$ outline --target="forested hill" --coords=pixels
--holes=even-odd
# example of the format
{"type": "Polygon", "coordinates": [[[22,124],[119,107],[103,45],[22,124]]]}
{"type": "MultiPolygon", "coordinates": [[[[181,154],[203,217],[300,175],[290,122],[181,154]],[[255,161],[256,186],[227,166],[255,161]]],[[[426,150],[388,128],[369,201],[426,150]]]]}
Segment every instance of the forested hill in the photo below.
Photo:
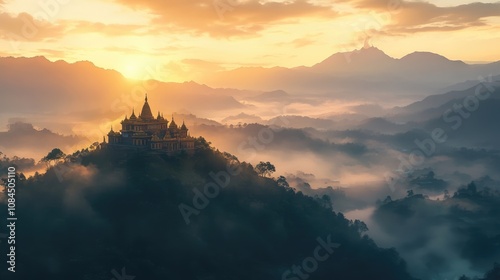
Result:
{"type": "MultiPolygon", "coordinates": [[[[123,153],[102,148],[88,153],[76,153],[43,174],[18,180],[16,196],[17,208],[17,239],[16,274],[8,272],[2,263],[1,279],[115,279],[133,276],[138,280],[145,279],[218,279],[285,279],[392,280],[414,280],[406,271],[405,263],[394,249],[380,249],[371,239],[362,236],[366,226],[360,221],[350,222],[342,214],[332,212],[328,204],[290,189],[285,181],[259,176],[250,164],[240,162],[234,157],[211,149],[206,142],[198,141],[198,149],[194,155],[167,156],[136,153],[123,153]]],[[[5,193],[1,197],[2,210],[7,208],[7,197],[5,193]]],[[[1,219],[6,220],[6,211],[0,211],[1,219]]]]}

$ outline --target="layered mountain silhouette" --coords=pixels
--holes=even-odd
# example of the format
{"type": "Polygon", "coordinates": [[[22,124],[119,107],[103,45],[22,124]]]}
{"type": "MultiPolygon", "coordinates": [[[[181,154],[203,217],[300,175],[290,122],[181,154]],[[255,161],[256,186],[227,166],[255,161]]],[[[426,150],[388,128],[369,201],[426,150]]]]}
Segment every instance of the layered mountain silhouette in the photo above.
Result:
{"type": "Polygon", "coordinates": [[[20,156],[38,158],[38,159],[45,155],[47,152],[55,147],[59,147],[64,150],[69,151],[79,147],[89,145],[89,140],[83,137],[71,135],[72,136],[63,135],[55,133],[47,129],[35,129],[32,124],[21,122],[17,122],[9,125],[8,131],[0,132],[0,152],[8,153],[11,156],[20,156]]]}
{"type": "Polygon", "coordinates": [[[153,109],[169,112],[187,110],[192,113],[205,113],[209,110],[219,110],[241,108],[245,107],[230,96],[242,94],[242,90],[216,89],[193,82],[177,83],[169,83],[153,80],[156,76],[165,75],[164,70],[152,69],[151,81],[131,81],[122,76],[119,72],[100,68],[89,62],[68,63],[64,61],[52,62],[43,57],[24,58],[0,57],[0,93],[6,102],[0,103],[0,109],[3,113],[22,114],[26,116],[39,115],[67,115],[66,121],[73,119],[93,121],[111,117],[122,117],[126,114],[130,114],[133,107],[142,101],[146,92],[153,96],[156,103],[161,107],[153,109]]]}
{"type": "Polygon", "coordinates": [[[468,84],[456,85],[468,80],[472,81],[500,73],[500,62],[481,65],[470,65],[460,61],[452,61],[440,55],[421,52],[410,54],[400,59],[393,58],[376,48],[370,47],[351,52],[337,53],[310,67],[303,66],[294,68],[276,67],[272,68],[250,67],[215,73],[207,73],[197,81],[208,85],[203,85],[195,82],[175,83],[167,83],[154,80],[164,76],[166,69],[153,69],[150,81],[132,81],[125,78],[118,72],[97,67],[90,62],[69,63],[62,61],[51,62],[43,57],[24,58],[0,57],[0,92],[7,102],[0,103],[0,110],[5,113],[16,113],[29,115],[44,114],[65,114],[70,118],[101,119],[105,117],[122,117],[130,111],[135,104],[141,101],[145,92],[149,92],[151,96],[157,96],[161,111],[175,111],[184,110],[199,115],[206,115],[209,111],[240,110],[250,107],[239,102],[237,97],[248,97],[248,100],[259,102],[276,102],[286,104],[297,102],[304,102],[314,104],[323,100],[336,99],[378,101],[396,100],[408,95],[424,97],[430,94],[445,92],[450,89],[463,90],[468,84]]]}
{"type": "MultiPolygon", "coordinates": [[[[196,140],[196,154],[168,156],[100,149],[90,152],[80,151],[48,169],[47,173],[18,178],[19,217],[18,240],[24,247],[19,253],[20,279],[110,279],[123,269],[138,279],[306,279],[282,276],[314,253],[318,238],[330,237],[341,246],[311,274],[311,279],[412,279],[412,275],[429,279],[459,270],[455,265],[470,261],[477,276],[494,267],[484,279],[496,279],[500,267],[492,262],[499,256],[497,223],[499,183],[484,174],[496,174],[500,165],[500,134],[496,120],[500,118],[500,63],[473,65],[425,52],[415,52],[399,59],[390,57],[377,48],[370,47],[355,51],[335,54],[309,67],[241,68],[208,75],[198,82],[170,83],[153,80],[132,82],[113,70],[102,69],[89,62],[51,62],[44,58],[0,58],[0,93],[6,102],[0,103],[3,120],[20,115],[49,124],[58,123],[98,125],[116,118],[122,118],[149,93],[153,110],[171,112],[176,121],[185,120],[192,134],[205,136],[196,140]],[[372,205],[390,190],[394,200],[387,198],[375,208],[375,220],[391,237],[408,258],[411,274],[406,271],[406,264],[394,249],[382,249],[366,235],[366,225],[359,221],[350,221],[337,211],[351,211],[372,205]],[[241,169],[240,173],[229,178],[225,187],[192,215],[187,225],[178,205],[204,202],[199,192],[228,166],[241,169]],[[436,128],[444,129],[448,137],[417,166],[404,169],[400,159],[412,161],[411,154],[419,148],[415,140],[429,139],[436,128]],[[259,176],[253,166],[215,148],[233,153],[248,161],[268,160],[289,177],[272,179],[259,176]],[[433,240],[445,231],[458,242],[441,251],[433,240]],[[387,171],[402,175],[394,189],[389,190],[381,177],[387,171]],[[410,98],[419,102],[388,110],[387,101],[410,98]],[[461,188],[456,182],[469,182],[482,177],[480,190],[472,184],[461,188]],[[447,193],[445,201],[414,194],[443,195],[448,189],[456,194],[447,193]],[[456,105],[468,110],[459,114],[456,105]],[[273,140],[263,139],[263,132],[273,140]]],[[[0,171],[5,175],[7,166],[16,165],[21,171],[35,170],[35,159],[57,147],[70,154],[82,137],[58,135],[38,124],[10,122],[8,130],[0,133],[0,151],[30,158],[0,158],[0,171]]],[[[0,219],[5,219],[6,212],[0,212],[0,219]]]]}
{"type": "Polygon", "coordinates": [[[416,94],[423,94],[427,92],[436,92],[451,85],[468,80],[475,79],[479,76],[485,76],[500,73],[500,62],[481,65],[472,65],[459,61],[452,61],[440,55],[428,52],[417,52],[407,55],[400,59],[393,58],[387,55],[382,51],[374,47],[368,47],[350,52],[337,53],[310,67],[285,68],[281,67],[268,68],[256,67],[239,68],[234,70],[221,72],[215,75],[209,76],[203,81],[213,86],[225,86],[238,88],[259,89],[268,90],[281,89],[295,93],[306,91],[327,92],[334,93],[344,96],[346,92],[356,95],[361,91],[365,94],[369,91],[372,95],[390,91],[393,95],[416,94]]]}
{"type": "Polygon", "coordinates": [[[500,76],[489,76],[483,78],[483,81],[470,81],[458,84],[455,88],[466,87],[462,89],[454,90],[440,94],[431,95],[420,101],[415,102],[403,107],[396,107],[390,114],[394,114],[394,117],[401,121],[412,120],[420,120],[423,118],[431,118],[437,115],[434,113],[429,114],[430,111],[439,107],[448,105],[453,102],[457,102],[460,98],[462,100],[469,96],[474,96],[477,91],[483,92],[487,91],[491,91],[492,95],[488,98],[495,99],[499,99],[498,93],[493,93],[500,88],[500,76]]]}

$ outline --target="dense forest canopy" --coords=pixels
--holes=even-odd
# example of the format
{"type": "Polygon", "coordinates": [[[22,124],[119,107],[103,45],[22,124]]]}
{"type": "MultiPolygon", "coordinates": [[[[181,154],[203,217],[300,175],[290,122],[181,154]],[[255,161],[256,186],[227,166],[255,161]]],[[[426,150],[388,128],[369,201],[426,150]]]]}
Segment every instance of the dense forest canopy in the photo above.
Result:
{"type": "MultiPolygon", "coordinates": [[[[318,200],[291,189],[282,176],[276,179],[259,176],[252,166],[228,154],[214,151],[204,139],[197,139],[197,153],[191,156],[184,154],[173,157],[135,152],[126,153],[105,149],[77,153],[79,160],[69,160],[50,167],[46,173],[18,179],[17,192],[18,224],[17,233],[18,251],[16,276],[26,280],[32,277],[47,279],[112,279],[114,273],[123,271],[140,279],[303,279],[308,276],[312,279],[392,279],[397,280],[414,279],[406,271],[406,266],[395,250],[378,248],[372,240],[362,234],[367,227],[360,221],[349,221],[340,213],[335,213],[318,200]],[[207,195],[203,187],[218,181],[213,177],[228,169],[239,170],[228,177],[227,185],[207,195]],[[197,211],[189,216],[189,225],[180,209],[182,204],[197,211]],[[317,252],[316,248],[323,244],[325,249],[317,252]],[[203,198],[197,202],[196,194],[201,194],[203,198]],[[312,261],[314,255],[323,256],[312,261]]],[[[7,215],[2,210],[2,220],[7,215]]],[[[2,204],[7,202],[4,194],[2,204]]]]}

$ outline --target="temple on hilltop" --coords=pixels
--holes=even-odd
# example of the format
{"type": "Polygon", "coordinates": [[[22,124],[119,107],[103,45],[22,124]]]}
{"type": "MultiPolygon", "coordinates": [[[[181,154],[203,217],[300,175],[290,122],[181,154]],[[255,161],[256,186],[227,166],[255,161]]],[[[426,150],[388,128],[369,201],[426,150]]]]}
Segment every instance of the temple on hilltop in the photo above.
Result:
{"type": "Polygon", "coordinates": [[[147,150],[161,153],[172,154],[184,151],[191,153],[194,149],[194,145],[195,139],[188,134],[188,129],[184,123],[179,127],[175,122],[173,115],[170,124],[159,111],[156,119],[153,115],[150,107],[148,103],[148,98],[146,93],[145,102],[139,116],[136,116],[133,109],[130,118],[126,117],[121,122],[122,127],[120,132],[115,132],[112,127],[108,135],[108,142],[106,145],[111,148],[131,149],[140,150],[147,150]]]}

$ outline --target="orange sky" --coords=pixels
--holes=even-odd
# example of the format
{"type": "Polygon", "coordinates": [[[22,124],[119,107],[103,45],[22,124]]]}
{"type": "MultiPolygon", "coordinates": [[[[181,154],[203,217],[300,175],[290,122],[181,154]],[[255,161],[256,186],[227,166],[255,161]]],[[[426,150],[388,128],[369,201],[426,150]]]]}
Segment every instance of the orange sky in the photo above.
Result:
{"type": "Polygon", "coordinates": [[[484,1],[477,3],[466,0],[401,1],[397,0],[341,0],[337,1],[319,0],[277,0],[273,1],[237,0],[88,0],[84,1],[70,0],[0,0],[0,56],[31,56],[42,55],[52,60],[63,59],[67,61],[88,60],[101,67],[116,69],[131,78],[152,78],[174,81],[190,80],[193,74],[243,66],[282,66],[289,67],[314,64],[336,52],[359,49],[366,40],[395,58],[416,51],[432,51],[454,59],[469,61],[500,61],[500,2],[484,1]]]}

